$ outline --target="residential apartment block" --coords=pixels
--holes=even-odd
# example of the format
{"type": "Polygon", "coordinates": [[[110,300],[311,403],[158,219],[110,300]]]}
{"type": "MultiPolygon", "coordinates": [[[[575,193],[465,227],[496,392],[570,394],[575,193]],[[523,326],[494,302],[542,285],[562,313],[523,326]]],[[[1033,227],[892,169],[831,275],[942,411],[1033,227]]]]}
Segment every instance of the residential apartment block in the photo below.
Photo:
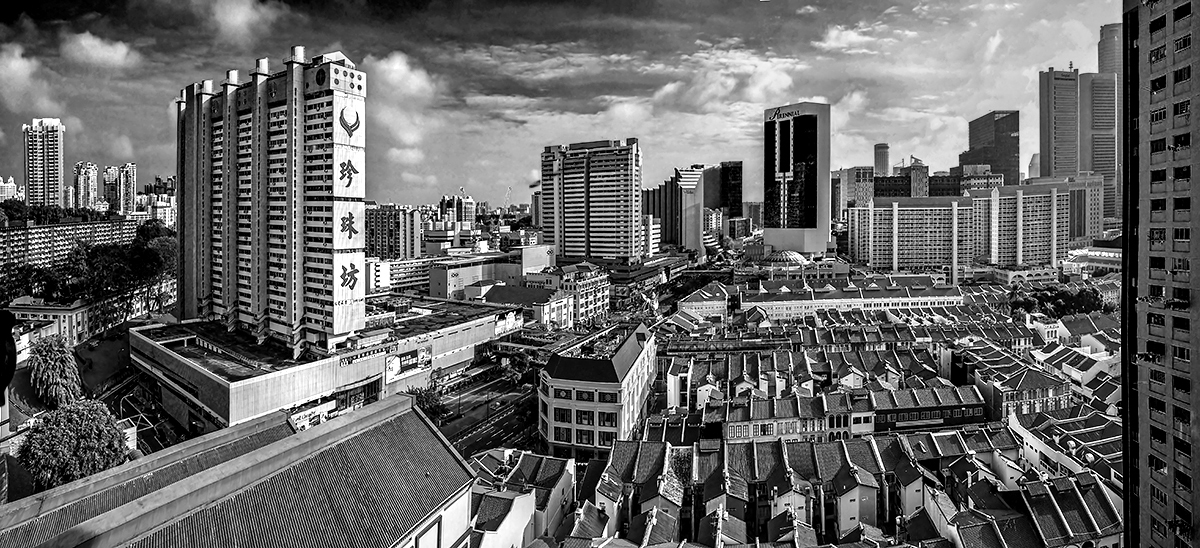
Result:
{"type": "Polygon", "coordinates": [[[541,205],[540,212],[545,243],[556,247],[558,255],[566,257],[615,259],[633,263],[639,262],[645,253],[642,221],[642,153],[636,137],[622,140],[597,141],[545,147],[541,155],[541,205]]]}
{"type": "Polygon", "coordinates": [[[271,72],[267,58],[258,59],[248,81],[231,69],[218,87],[209,79],[183,89],[178,104],[178,165],[179,229],[182,245],[179,311],[181,319],[215,319],[264,339],[272,338],[292,349],[296,358],[306,350],[329,354],[343,347],[364,325],[365,270],[364,253],[364,209],[366,124],[364,73],[339,51],[308,59],[302,46],[295,46],[281,71],[271,72]]]}
{"type": "Polygon", "coordinates": [[[958,284],[961,272],[973,264],[975,253],[972,199],[961,197],[879,198],[848,210],[850,260],[879,269],[889,270],[895,273],[949,269],[952,284],[958,284]]]}
{"type": "Polygon", "coordinates": [[[367,200],[365,210],[365,253],[367,257],[374,257],[383,260],[402,260],[419,258],[423,253],[423,236],[425,216],[422,211],[404,206],[398,206],[394,204],[379,204],[367,200]]]}

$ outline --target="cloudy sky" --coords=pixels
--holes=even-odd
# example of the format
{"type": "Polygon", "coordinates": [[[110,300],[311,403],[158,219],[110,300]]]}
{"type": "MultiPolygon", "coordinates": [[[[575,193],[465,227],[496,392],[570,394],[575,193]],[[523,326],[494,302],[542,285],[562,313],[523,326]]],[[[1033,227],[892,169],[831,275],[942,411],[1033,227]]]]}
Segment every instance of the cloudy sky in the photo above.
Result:
{"type": "Polygon", "coordinates": [[[893,161],[915,155],[937,170],[949,169],[966,145],[968,120],[994,109],[1021,109],[1023,166],[1037,149],[1037,71],[1073,63],[1083,71],[1096,71],[1099,26],[1120,20],[1118,0],[991,1],[945,0],[769,0],[340,0],[83,0],[39,0],[0,22],[0,176],[21,178],[21,124],[35,117],[61,117],[67,124],[66,162],[139,163],[139,185],[173,172],[175,154],[173,100],[188,82],[223,79],[225,69],[249,70],[257,57],[269,57],[275,69],[294,44],[306,46],[309,56],[338,49],[368,72],[368,199],[420,204],[465,186],[469,194],[498,206],[511,185],[513,202],[527,202],[545,144],[637,136],[644,147],[644,186],[657,185],[675,166],[743,159],[748,201],[761,198],[761,110],[809,98],[832,103],[832,166],[871,165],[873,142],[890,142],[893,161]]]}

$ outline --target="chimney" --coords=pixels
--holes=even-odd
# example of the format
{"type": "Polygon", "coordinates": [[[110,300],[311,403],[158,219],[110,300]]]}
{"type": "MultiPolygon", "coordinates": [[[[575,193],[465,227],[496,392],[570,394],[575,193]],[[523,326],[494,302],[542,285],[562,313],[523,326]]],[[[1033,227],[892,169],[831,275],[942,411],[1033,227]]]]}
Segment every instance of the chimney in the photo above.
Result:
{"type": "Polygon", "coordinates": [[[305,53],[305,46],[292,46],[292,60],[298,62],[302,63],[306,62],[305,53]]]}

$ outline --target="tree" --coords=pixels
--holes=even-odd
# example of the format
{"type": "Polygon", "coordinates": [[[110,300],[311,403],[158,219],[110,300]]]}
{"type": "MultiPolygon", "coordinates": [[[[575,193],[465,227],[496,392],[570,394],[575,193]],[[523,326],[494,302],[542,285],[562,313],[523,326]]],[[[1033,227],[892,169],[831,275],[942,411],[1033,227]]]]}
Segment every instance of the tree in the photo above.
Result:
{"type": "Polygon", "coordinates": [[[39,416],[19,447],[17,458],[33,477],[36,488],[42,491],[101,472],[125,462],[128,454],[125,435],[118,427],[115,419],[103,403],[96,400],[83,400],[39,416]]]}
{"type": "Polygon", "coordinates": [[[81,398],[81,382],[78,367],[71,348],[62,336],[55,335],[41,338],[34,342],[30,348],[31,384],[38,397],[51,409],[59,409],[76,402],[81,398]]]}
{"type": "Polygon", "coordinates": [[[176,234],[173,230],[165,226],[161,219],[152,219],[142,223],[137,227],[134,242],[134,246],[146,246],[152,241],[158,238],[164,237],[175,238],[176,234]]]}
{"type": "Polygon", "coordinates": [[[435,418],[445,415],[448,411],[448,407],[442,400],[442,395],[438,392],[435,384],[431,382],[430,386],[425,388],[415,387],[410,388],[405,392],[415,398],[415,403],[427,416],[435,418]]]}

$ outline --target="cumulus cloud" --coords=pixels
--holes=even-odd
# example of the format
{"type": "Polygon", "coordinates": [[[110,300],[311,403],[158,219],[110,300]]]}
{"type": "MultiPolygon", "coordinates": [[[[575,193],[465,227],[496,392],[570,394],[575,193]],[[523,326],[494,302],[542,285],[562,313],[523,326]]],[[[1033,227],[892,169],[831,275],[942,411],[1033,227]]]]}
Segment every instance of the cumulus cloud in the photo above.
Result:
{"type": "Polygon", "coordinates": [[[422,150],[415,148],[392,148],[388,150],[387,156],[389,161],[405,165],[414,165],[423,163],[425,156],[422,150]]]}
{"type": "Polygon", "coordinates": [[[107,139],[107,144],[108,152],[114,160],[128,161],[133,159],[134,155],[133,147],[130,138],[126,135],[118,135],[107,139]]]}
{"type": "Polygon", "coordinates": [[[840,51],[853,54],[858,53],[875,53],[868,46],[887,39],[881,39],[870,34],[874,28],[861,24],[855,27],[849,27],[842,25],[831,25],[827,28],[822,40],[812,42],[813,46],[826,51],[840,51]]]}
{"type": "Polygon", "coordinates": [[[89,32],[79,34],[63,33],[60,49],[62,55],[66,59],[77,64],[102,68],[116,69],[134,67],[142,61],[142,56],[127,43],[120,41],[108,41],[89,32]]]}
{"type": "Polygon", "coordinates": [[[25,56],[23,46],[13,43],[0,45],[0,84],[0,100],[7,109],[15,113],[37,116],[56,116],[63,110],[62,104],[55,100],[49,83],[41,76],[42,64],[38,59],[25,56]]]}
{"type": "Polygon", "coordinates": [[[437,186],[438,180],[436,176],[432,175],[422,175],[409,172],[402,172],[400,176],[401,182],[411,186],[424,187],[432,188],[437,186]]]}
{"type": "Polygon", "coordinates": [[[204,0],[192,0],[193,8],[205,16],[215,28],[219,37],[222,41],[245,47],[250,45],[288,11],[285,5],[277,1],[241,0],[216,0],[212,2],[204,0]]]}
{"type": "Polygon", "coordinates": [[[403,52],[395,51],[381,58],[368,55],[362,65],[369,75],[367,82],[368,94],[372,99],[367,104],[371,126],[382,129],[390,137],[406,147],[416,146],[422,141],[426,133],[439,125],[439,121],[430,110],[441,93],[441,84],[426,71],[417,65],[403,52]]]}
{"type": "Polygon", "coordinates": [[[988,39],[984,51],[984,60],[987,62],[992,62],[998,48],[1003,41],[1003,37],[1001,31],[997,30],[995,34],[988,39]]]}
{"type": "Polygon", "coordinates": [[[817,13],[821,11],[818,7],[811,5],[806,5],[796,11],[796,13],[801,15],[817,13]]]}

